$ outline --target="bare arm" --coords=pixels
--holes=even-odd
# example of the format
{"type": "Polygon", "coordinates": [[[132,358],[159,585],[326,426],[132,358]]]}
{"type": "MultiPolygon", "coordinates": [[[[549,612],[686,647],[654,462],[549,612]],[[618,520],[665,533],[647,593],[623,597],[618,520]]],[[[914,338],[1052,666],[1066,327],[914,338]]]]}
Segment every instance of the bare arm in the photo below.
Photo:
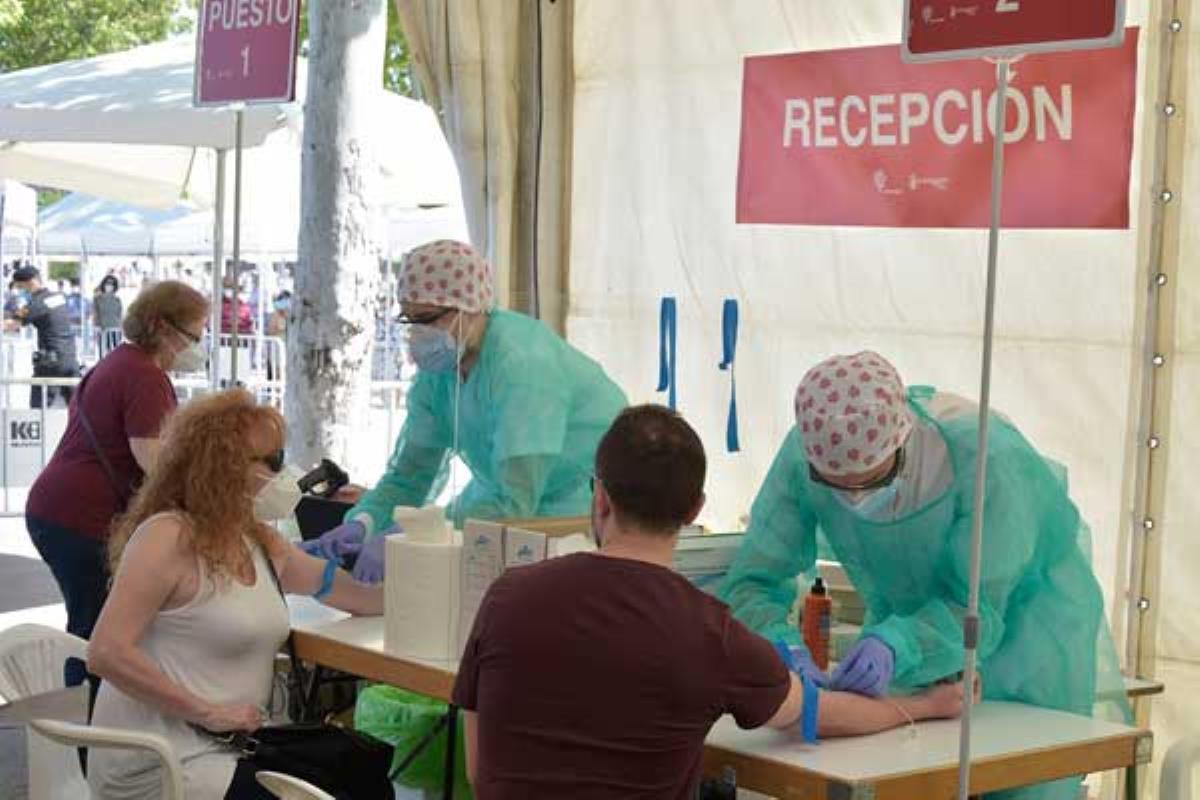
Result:
{"type": "Polygon", "coordinates": [[[148,473],[156,460],[159,450],[159,440],[155,438],[130,438],[128,442],[135,460],[143,473],[148,473]]]}
{"type": "MultiPolygon", "coordinates": [[[[959,683],[951,685],[939,685],[917,695],[899,697],[869,698],[852,693],[823,691],[820,695],[818,714],[818,734],[823,737],[840,737],[872,734],[897,727],[910,721],[958,717],[963,709],[963,686],[959,683]]],[[[791,675],[792,684],[787,696],[777,712],[765,725],[784,730],[797,724],[803,711],[803,692],[799,679],[791,675]]]]}
{"type": "Polygon", "coordinates": [[[467,711],[462,712],[464,719],[464,730],[466,765],[467,776],[472,785],[476,784],[477,776],[478,750],[478,727],[477,712],[467,711]]]}
{"type": "MultiPolygon", "coordinates": [[[[321,585],[327,561],[310,555],[271,530],[272,541],[270,553],[284,591],[289,594],[310,595],[318,591],[321,585]]],[[[354,580],[348,571],[338,568],[335,574],[332,590],[321,599],[322,603],[354,615],[367,616],[383,615],[384,608],[383,584],[367,584],[354,580]]]]}
{"type": "Polygon", "coordinates": [[[168,714],[213,730],[255,729],[261,724],[261,714],[250,704],[220,705],[210,703],[171,680],[139,647],[139,643],[159,612],[179,602],[179,594],[191,584],[193,594],[197,578],[194,562],[180,519],[163,515],[147,521],[132,536],[126,548],[111,591],[95,627],[88,649],[88,668],[123,692],[168,714]]]}

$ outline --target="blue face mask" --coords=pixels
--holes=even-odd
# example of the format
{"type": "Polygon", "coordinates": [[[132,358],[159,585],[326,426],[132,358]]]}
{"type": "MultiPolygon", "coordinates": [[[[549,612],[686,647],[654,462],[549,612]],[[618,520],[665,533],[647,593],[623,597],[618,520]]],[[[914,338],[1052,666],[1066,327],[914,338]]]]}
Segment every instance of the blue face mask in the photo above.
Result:
{"type": "Polygon", "coordinates": [[[461,355],[459,345],[449,332],[439,328],[423,325],[412,325],[408,339],[409,353],[419,369],[429,372],[446,373],[456,370],[461,355]]]}
{"type": "Polygon", "coordinates": [[[834,494],[845,507],[862,518],[873,521],[889,521],[895,518],[899,495],[903,485],[903,479],[898,477],[887,485],[867,492],[851,492],[835,490],[834,494]]]}

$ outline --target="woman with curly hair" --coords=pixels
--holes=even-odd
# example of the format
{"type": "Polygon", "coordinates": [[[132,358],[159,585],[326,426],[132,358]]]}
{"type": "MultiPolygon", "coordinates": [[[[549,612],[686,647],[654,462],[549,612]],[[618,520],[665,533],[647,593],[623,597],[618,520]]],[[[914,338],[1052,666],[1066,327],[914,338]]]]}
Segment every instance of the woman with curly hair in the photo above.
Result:
{"type": "MultiPolygon", "coordinates": [[[[382,587],[357,583],[345,572],[292,546],[266,523],[290,515],[299,499],[295,470],[284,467],[285,422],[274,408],[256,405],[248,392],[232,390],[198,400],[177,411],[165,428],[158,461],[111,536],[109,552],[114,581],[88,650],[88,669],[103,678],[93,717],[95,724],[157,732],[167,738],[183,763],[188,798],[215,800],[271,797],[256,785],[250,765],[238,762],[238,754],[199,731],[250,731],[262,726],[272,690],[274,657],[289,633],[289,617],[270,570],[274,569],[284,592],[311,595],[352,614],[382,614],[382,587]]],[[[156,798],[161,783],[153,757],[129,751],[99,750],[91,754],[88,777],[96,797],[117,798],[156,798]]]]}

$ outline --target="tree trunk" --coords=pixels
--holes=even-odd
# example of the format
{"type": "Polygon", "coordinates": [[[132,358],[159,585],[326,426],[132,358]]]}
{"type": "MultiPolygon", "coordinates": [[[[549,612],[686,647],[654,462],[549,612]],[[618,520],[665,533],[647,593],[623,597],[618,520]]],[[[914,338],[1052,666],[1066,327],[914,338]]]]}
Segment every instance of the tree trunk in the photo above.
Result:
{"type": "Polygon", "coordinates": [[[386,28],[386,0],[310,0],[308,81],[303,147],[301,219],[292,317],[288,331],[288,371],[286,410],[290,428],[289,447],[293,463],[306,468],[327,455],[355,474],[359,466],[351,447],[368,429],[372,347],[374,335],[376,292],[380,271],[372,221],[378,168],[374,149],[377,135],[369,129],[371,94],[364,90],[381,84],[386,28]]]}

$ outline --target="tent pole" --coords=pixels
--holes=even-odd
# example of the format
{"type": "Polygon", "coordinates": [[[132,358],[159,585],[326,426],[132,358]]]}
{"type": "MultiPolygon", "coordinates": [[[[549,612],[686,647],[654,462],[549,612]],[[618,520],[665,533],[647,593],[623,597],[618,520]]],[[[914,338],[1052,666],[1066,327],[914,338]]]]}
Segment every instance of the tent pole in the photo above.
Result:
{"type": "Polygon", "coordinates": [[[1010,60],[1001,58],[997,63],[997,86],[994,118],[991,199],[991,216],[988,245],[988,255],[978,432],[968,607],[963,623],[965,662],[963,678],[964,705],[961,719],[958,800],[967,800],[969,794],[972,714],[977,670],[977,647],[979,636],[979,603],[984,504],[986,483],[989,419],[999,236],[1000,231],[1007,101],[1010,60]]]}
{"type": "Polygon", "coordinates": [[[225,171],[226,149],[216,150],[217,168],[214,210],[214,227],[213,238],[214,248],[212,278],[212,316],[210,331],[210,387],[214,392],[219,388],[220,374],[220,343],[222,312],[222,297],[224,254],[225,171]]]}
{"type": "Polygon", "coordinates": [[[233,299],[231,313],[231,386],[236,386],[238,382],[240,315],[240,279],[241,269],[240,246],[242,187],[242,172],[244,108],[239,106],[235,115],[235,150],[233,244],[232,256],[233,264],[233,299]]]}

